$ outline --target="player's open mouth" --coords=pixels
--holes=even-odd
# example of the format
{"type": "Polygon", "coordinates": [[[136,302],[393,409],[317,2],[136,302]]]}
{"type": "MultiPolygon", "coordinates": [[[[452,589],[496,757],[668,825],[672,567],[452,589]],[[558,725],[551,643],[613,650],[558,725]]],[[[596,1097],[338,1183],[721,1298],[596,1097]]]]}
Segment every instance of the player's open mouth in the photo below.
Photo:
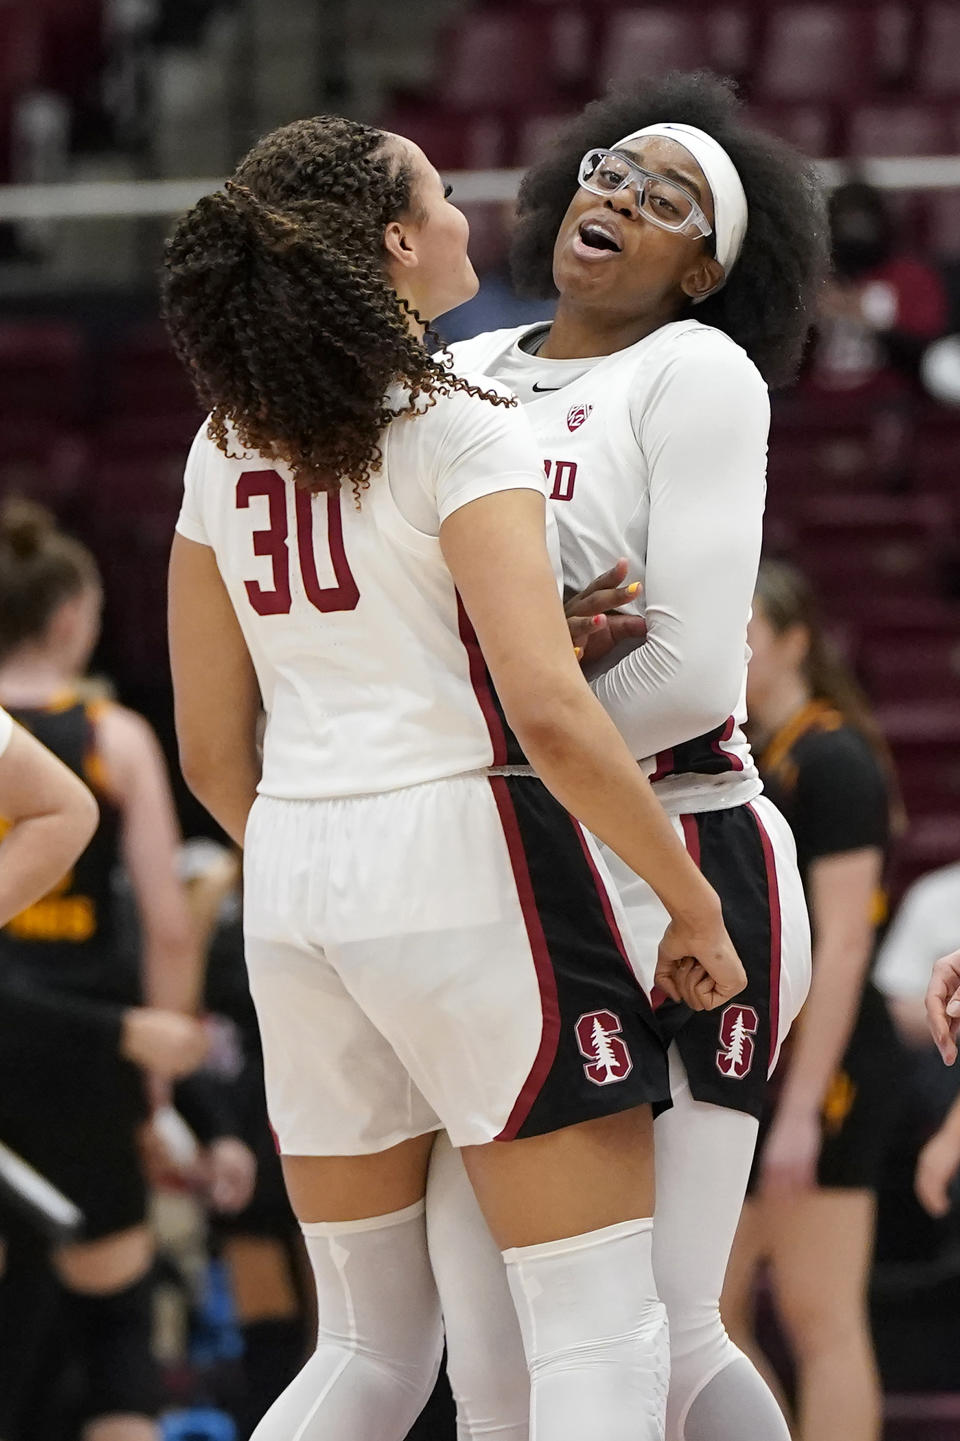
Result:
{"type": "Polygon", "coordinates": [[[589,260],[602,260],[621,253],[623,248],[617,227],[612,221],[588,219],[580,223],[572,248],[581,258],[589,260]]]}

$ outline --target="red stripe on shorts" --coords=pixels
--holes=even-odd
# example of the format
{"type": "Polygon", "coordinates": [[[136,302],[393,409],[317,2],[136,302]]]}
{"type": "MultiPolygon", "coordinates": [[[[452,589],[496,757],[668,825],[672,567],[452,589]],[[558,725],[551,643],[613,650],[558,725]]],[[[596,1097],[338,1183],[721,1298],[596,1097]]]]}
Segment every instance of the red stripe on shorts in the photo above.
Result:
{"type": "Polygon", "coordinates": [[[768,1065],[772,1064],[777,1048],[779,1035],[780,981],[781,968],[782,922],[775,858],[772,842],[755,808],[749,802],[746,807],[752,816],[757,827],[762,847],[767,882],[770,917],[770,1000],[769,1005],[770,1047],[768,1065]]]}
{"type": "Polygon", "coordinates": [[[682,814],[680,818],[685,846],[697,867],[701,867],[701,851],[699,829],[697,823],[696,816],[691,814],[682,814]]]}
{"type": "Polygon", "coordinates": [[[537,905],[518,822],[507,782],[504,777],[490,777],[489,782],[498,810],[533,958],[540,993],[542,1020],[541,1040],[535,1059],[505,1126],[495,1139],[506,1141],[514,1139],[522,1126],[554,1063],[560,1034],[560,1016],[555,974],[537,905]]]}
{"type": "Polygon", "coordinates": [[[458,625],[461,640],[467,652],[470,680],[485,720],[493,749],[492,764],[497,767],[507,764],[507,742],[503,724],[495,699],[485,661],[476,635],[459,595],[457,593],[458,625]]]}
{"type": "Polygon", "coordinates": [[[639,981],[629,958],[611,903],[607,887],[601,877],[581,826],[574,818],[570,817],[588,865],[607,925],[623,960],[633,980],[639,985],[639,981]]]}

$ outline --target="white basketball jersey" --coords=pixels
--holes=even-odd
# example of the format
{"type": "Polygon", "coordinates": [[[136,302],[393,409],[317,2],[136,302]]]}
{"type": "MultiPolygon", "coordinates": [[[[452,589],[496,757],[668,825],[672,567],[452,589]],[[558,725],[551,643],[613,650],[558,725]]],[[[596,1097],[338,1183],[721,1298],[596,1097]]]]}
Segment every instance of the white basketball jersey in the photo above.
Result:
{"type": "Polygon", "coordinates": [[[554,360],[531,354],[518,343],[542,328],[535,325],[490,333],[452,346],[455,369],[481,370],[508,385],[524,405],[536,433],[559,531],[565,588],[579,591],[622,556],[629,560],[629,579],[645,583],[636,607],[648,619],[649,641],[629,655],[615,654],[590,681],[655,785],[662,802],[672,813],[723,808],[750,800],[762,789],[745,735],[746,629],[760,552],[769,408],[766,387],[751,360],[725,334],[693,320],[665,325],[629,348],[594,359],[554,360]]]}
{"type": "Polygon", "coordinates": [[[456,392],[415,417],[392,422],[381,437],[383,462],[357,508],[350,486],[330,495],[297,490],[285,465],[254,454],[228,459],[200,428],[186,466],[184,505],[176,527],[186,538],[212,546],[254,664],[267,716],[260,792],[283,799],[338,797],[382,792],[507,762],[500,725],[485,687],[482,657],[439,547],[440,523],[465,503],[496,491],[524,488],[546,491],[543,472],[525,413],[456,392]]]}

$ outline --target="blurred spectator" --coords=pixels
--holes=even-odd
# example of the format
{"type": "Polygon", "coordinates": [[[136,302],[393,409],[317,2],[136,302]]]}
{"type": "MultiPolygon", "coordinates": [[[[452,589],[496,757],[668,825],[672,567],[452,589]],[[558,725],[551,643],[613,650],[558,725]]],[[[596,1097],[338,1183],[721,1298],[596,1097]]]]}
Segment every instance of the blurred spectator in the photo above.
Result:
{"type": "Polygon", "coordinates": [[[732,1252],[721,1309],[734,1341],[756,1359],[750,1292],[757,1267],[770,1261],[773,1295],[796,1361],[798,1431],[801,1441],[872,1441],[880,1435],[881,1395],[868,1326],[867,1293],[881,1165],[896,1113],[899,1046],[884,1001],[869,979],[876,929],[884,914],[883,877],[892,822],[899,806],[888,753],[859,688],[829,647],[806,580],[792,566],[767,561],[761,566],[748,638],[752,653],[746,686],[750,729],[767,793],[785,814],[794,832],[814,937],[811,993],[783,1051],[771,1088],[771,1106],[761,1125],[754,1181],[732,1252]]]}
{"type": "Polygon", "coordinates": [[[903,1038],[910,1046],[933,1051],[926,1019],[924,998],[934,962],[950,950],[960,929],[960,866],[959,862],[929,873],[915,882],[905,894],[880,946],[874,976],[875,983],[886,996],[894,1019],[903,1038]]]}
{"type": "Polygon", "coordinates": [[[832,191],[829,202],[834,274],[823,294],[818,332],[812,351],[808,380],[818,390],[835,393],[896,393],[913,385],[924,348],[945,331],[949,306],[941,274],[930,263],[908,252],[899,239],[896,223],[881,192],[862,182],[851,182],[832,191]]]}

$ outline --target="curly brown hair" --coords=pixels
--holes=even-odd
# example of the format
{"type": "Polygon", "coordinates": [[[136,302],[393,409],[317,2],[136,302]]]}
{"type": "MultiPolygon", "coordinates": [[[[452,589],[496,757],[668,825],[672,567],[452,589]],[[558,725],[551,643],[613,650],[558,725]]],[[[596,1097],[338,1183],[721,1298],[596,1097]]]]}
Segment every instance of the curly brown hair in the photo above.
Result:
{"type": "Polygon", "coordinates": [[[202,406],[211,412],[207,434],[228,455],[231,425],[242,447],[288,464],[298,485],[313,490],[335,490],[346,479],[358,497],[382,462],[379,438],[386,424],[456,390],[500,405],[513,403],[502,395],[478,389],[434,359],[409,322],[423,320],[391,287],[385,269],[383,230],[394,219],[417,212],[414,171],[382,131],[341,117],[323,116],[296,121],[267,135],[253,147],[221,190],[201,199],[180,221],[166,248],[162,288],[164,314],[176,351],[189,372],[202,406]],[[386,402],[388,388],[399,381],[406,389],[395,409],[386,402]]]}

